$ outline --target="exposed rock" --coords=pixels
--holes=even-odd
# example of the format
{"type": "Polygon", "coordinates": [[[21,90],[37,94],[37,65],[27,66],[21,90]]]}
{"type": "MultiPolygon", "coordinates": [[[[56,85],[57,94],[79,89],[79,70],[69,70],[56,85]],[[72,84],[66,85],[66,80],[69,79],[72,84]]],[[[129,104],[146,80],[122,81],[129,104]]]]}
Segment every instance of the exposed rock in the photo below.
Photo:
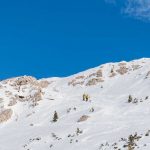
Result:
{"type": "Polygon", "coordinates": [[[94,73],[90,74],[87,78],[89,78],[93,76],[96,76],[96,73],[94,73]]]}
{"type": "Polygon", "coordinates": [[[105,81],[101,78],[94,78],[90,80],[89,80],[87,84],[86,85],[86,86],[90,86],[95,85],[100,82],[104,82],[105,81]]]}
{"type": "Polygon", "coordinates": [[[112,72],[109,77],[113,77],[117,75],[116,74],[115,72],[112,72]]]}
{"type": "Polygon", "coordinates": [[[138,69],[142,67],[139,65],[132,65],[132,67],[133,71],[138,69]]]}
{"type": "Polygon", "coordinates": [[[10,82],[10,85],[13,86],[20,86],[29,84],[33,84],[33,83],[37,82],[36,78],[35,78],[31,76],[20,76],[22,77],[12,78],[5,81],[6,83],[10,82]]]}
{"type": "Polygon", "coordinates": [[[101,69],[99,70],[95,73],[90,74],[87,78],[94,77],[92,76],[98,77],[102,77],[102,70],[101,69]]]}
{"type": "Polygon", "coordinates": [[[41,100],[42,100],[42,92],[40,88],[38,89],[33,89],[33,91],[30,91],[32,92],[28,94],[30,95],[26,96],[27,97],[17,95],[16,98],[18,100],[21,102],[23,102],[28,101],[33,102],[34,106],[36,102],[36,106],[37,104],[37,102],[41,100]]]}
{"type": "Polygon", "coordinates": [[[10,119],[13,113],[14,112],[10,109],[7,109],[3,111],[0,113],[0,123],[6,122],[6,121],[10,119]]]}
{"type": "Polygon", "coordinates": [[[9,106],[13,106],[18,102],[16,101],[18,100],[14,99],[10,101],[8,105],[9,106]]]}
{"type": "Polygon", "coordinates": [[[29,76],[24,76],[22,77],[21,77],[16,80],[16,84],[19,85],[25,85],[29,83],[31,84],[32,82],[32,84],[37,81],[36,78],[29,76]]]}
{"type": "Polygon", "coordinates": [[[80,81],[82,82],[78,82],[71,84],[74,86],[79,85],[83,85],[84,83],[84,81],[80,81]]]}
{"type": "Polygon", "coordinates": [[[0,98],[0,104],[3,100],[3,98],[0,98]]]}
{"type": "Polygon", "coordinates": [[[117,72],[121,75],[123,75],[127,73],[128,72],[128,68],[124,67],[126,66],[121,66],[120,68],[115,71],[117,72]]]}
{"type": "Polygon", "coordinates": [[[77,76],[76,79],[81,79],[85,78],[85,76],[77,76]]]}
{"type": "Polygon", "coordinates": [[[13,93],[9,91],[5,91],[5,95],[7,96],[11,96],[12,94],[13,93]]]}
{"type": "Polygon", "coordinates": [[[126,63],[122,62],[117,65],[121,66],[126,66],[126,63]]]}
{"type": "Polygon", "coordinates": [[[74,79],[72,80],[68,83],[68,85],[72,85],[77,81],[74,79]]]}
{"type": "Polygon", "coordinates": [[[50,83],[48,81],[44,80],[45,81],[40,81],[39,84],[40,87],[43,88],[47,88],[48,87],[50,83]]]}
{"type": "Polygon", "coordinates": [[[26,98],[23,96],[19,96],[20,99],[26,98]]]}
{"type": "Polygon", "coordinates": [[[38,89],[36,93],[35,91],[35,93],[32,98],[34,98],[32,99],[36,102],[42,100],[42,94],[41,89],[38,89]]]}
{"type": "Polygon", "coordinates": [[[83,85],[84,83],[84,81],[75,79],[74,79],[67,84],[69,85],[75,86],[78,85],[83,85]]]}
{"type": "Polygon", "coordinates": [[[85,81],[84,79],[88,79],[92,77],[96,77],[94,78],[89,80],[87,84],[85,85],[87,86],[94,85],[99,82],[103,82],[102,78],[101,80],[102,75],[102,71],[100,68],[97,72],[93,73],[90,74],[86,76],[82,75],[76,77],[69,82],[68,85],[76,86],[77,85],[84,85],[85,81]]]}
{"type": "Polygon", "coordinates": [[[150,75],[150,71],[148,71],[146,77],[144,78],[148,78],[150,75]]]}
{"type": "Polygon", "coordinates": [[[37,106],[37,102],[41,100],[42,98],[42,88],[46,88],[49,84],[49,82],[47,81],[40,81],[39,83],[37,79],[36,81],[36,78],[29,76],[21,76],[23,77],[13,78],[6,81],[10,83],[8,84],[13,87],[13,89],[18,93],[14,95],[10,91],[6,91],[6,96],[11,96],[11,100],[12,99],[8,105],[8,106],[12,106],[16,104],[18,100],[19,101],[23,102],[25,101],[29,101],[33,102],[34,106],[36,102],[36,104],[37,106]]]}
{"type": "Polygon", "coordinates": [[[96,73],[96,77],[102,77],[103,76],[102,71],[103,70],[98,70],[96,73]]]}
{"type": "Polygon", "coordinates": [[[79,120],[76,122],[81,122],[85,121],[90,117],[86,115],[82,115],[84,116],[81,116],[79,120]]]}

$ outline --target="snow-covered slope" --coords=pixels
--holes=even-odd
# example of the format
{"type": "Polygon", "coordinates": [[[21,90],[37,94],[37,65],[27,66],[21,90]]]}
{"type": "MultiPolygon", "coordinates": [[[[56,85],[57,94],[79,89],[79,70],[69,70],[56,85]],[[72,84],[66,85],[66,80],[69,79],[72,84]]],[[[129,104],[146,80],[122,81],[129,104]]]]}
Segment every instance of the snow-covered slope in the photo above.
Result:
{"type": "Polygon", "coordinates": [[[131,150],[135,149],[144,150],[150,150],[150,67],[150,59],[145,58],[129,62],[110,63],[88,70],[66,78],[51,78],[38,80],[32,77],[26,76],[8,79],[0,82],[0,150],[115,150],[131,150]],[[59,119],[55,122],[53,121],[54,113],[56,111],[59,119]],[[83,96],[87,98],[87,100],[83,100],[83,96]]]}

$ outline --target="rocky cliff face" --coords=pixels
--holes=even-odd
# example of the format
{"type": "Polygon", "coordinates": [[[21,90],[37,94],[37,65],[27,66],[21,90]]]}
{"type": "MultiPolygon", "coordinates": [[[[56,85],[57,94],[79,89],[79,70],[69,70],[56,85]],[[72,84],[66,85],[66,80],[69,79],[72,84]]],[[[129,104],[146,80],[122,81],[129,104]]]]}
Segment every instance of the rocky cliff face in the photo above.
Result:
{"type": "Polygon", "coordinates": [[[45,88],[49,85],[49,82],[45,80],[39,81],[35,78],[30,76],[21,76],[23,77],[19,77],[5,80],[1,82],[0,91],[1,95],[0,99],[1,101],[1,105],[0,122],[8,121],[7,120],[12,117],[13,112],[14,111],[10,108],[15,105],[19,102],[24,102],[28,101],[30,106],[34,107],[34,106],[38,105],[38,101],[41,101],[44,93],[43,90],[45,88]],[[7,109],[8,108],[10,109],[7,109]]]}

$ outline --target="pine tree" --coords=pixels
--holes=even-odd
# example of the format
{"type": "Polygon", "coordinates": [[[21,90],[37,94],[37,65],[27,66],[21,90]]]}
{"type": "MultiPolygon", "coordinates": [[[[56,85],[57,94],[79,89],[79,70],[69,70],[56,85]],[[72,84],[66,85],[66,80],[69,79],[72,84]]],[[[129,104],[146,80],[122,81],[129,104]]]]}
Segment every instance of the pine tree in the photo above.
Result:
{"type": "Polygon", "coordinates": [[[132,96],[130,95],[129,94],[128,103],[132,102],[132,96]]]}
{"type": "Polygon", "coordinates": [[[53,122],[57,122],[58,118],[58,115],[56,111],[55,110],[53,118],[53,122]]]}

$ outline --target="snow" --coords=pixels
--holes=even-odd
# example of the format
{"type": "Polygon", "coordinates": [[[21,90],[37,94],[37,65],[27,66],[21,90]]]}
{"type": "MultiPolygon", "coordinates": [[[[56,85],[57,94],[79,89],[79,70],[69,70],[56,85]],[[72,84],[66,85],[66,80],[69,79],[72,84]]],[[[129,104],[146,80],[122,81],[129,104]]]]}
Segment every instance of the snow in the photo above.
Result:
{"type": "Polygon", "coordinates": [[[36,89],[34,85],[29,84],[21,86],[21,89],[25,89],[25,91],[18,91],[10,85],[15,79],[7,80],[10,82],[2,81],[0,84],[1,85],[0,92],[0,96],[3,100],[0,105],[5,107],[0,108],[1,112],[4,109],[11,108],[13,111],[13,116],[7,121],[0,124],[0,150],[76,150],[115,150],[113,144],[117,143],[117,149],[129,149],[122,147],[127,143],[119,140],[122,138],[128,138],[130,134],[134,135],[136,132],[143,137],[136,143],[135,149],[144,150],[150,150],[150,136],[145,136],[146,132],[150,129],[150,86],[150,77],[145,78],[150,70],[150,59],[144,58],[142,59],[136,60],[129,62],[121,62],[127,64],[125,65],[128,69],[128,72],[122,75],[115,71],[120,67],[120,62],[117,63],[108,63],[74,75],[64,78],[54,78],[42,79],[38,81],[45,80],[50,83],[48,87],[42,89],[42,100],[37,102],[37,106],[31,106],[33,100],[21,101],[17,101],[17,104],[8,107],[10,100],[10,96],[7,96],[6,91],[10,91],[12,96],[16,94],[25,96],[34,95],[36,89]],[[95,76],[87,77],[91,74],[100,69],[102,69],[104,82],[99,82],[94,85],[86,86],[86,84],[90,79],[95,78],[95,76]],[[84,84],[77,84],[76,86],[68,85],[69,82],[75,78],[81,75],[85,77],[79,81],[84,81],[84,84]],[[52,122],[54,111],[57,111],[59,119],[56,123],[52,122]],[[86,102],[82,100],[82,95],[85,93],[90,95],[90,100],[86,102]],[[138,103],[128,103],[128,99],[129,95],[138,100],[138,103]],[[84,115],[90,116],[87,120],[82,122],[77,121],[84,115]],[[116,74],[114,77],[110,77],[110,72],[113,67],[116,74]],[[131,65],[139,65],[140,67],[134,70],[131,65]],[[77,135],[77,128],[83,132],[77,135]],[[94,107],[94,111],[89,111],[94,107]],[[104,146],[100,147],[102,143],[104,146]]]}

